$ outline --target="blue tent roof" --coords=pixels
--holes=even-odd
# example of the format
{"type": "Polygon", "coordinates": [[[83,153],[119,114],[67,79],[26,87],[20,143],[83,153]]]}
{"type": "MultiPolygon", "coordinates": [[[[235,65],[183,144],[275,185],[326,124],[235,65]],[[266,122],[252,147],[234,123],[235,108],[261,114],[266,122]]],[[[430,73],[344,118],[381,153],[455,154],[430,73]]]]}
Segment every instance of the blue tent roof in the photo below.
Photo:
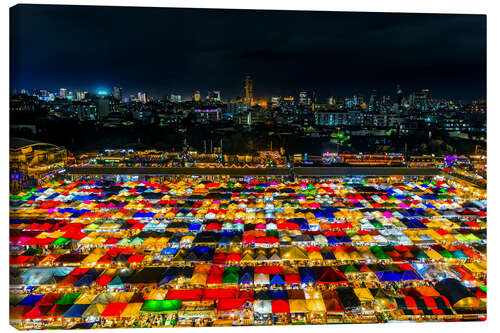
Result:
{"type": "Polygon", "coordinates": [[[405,271],[402,275],[401,280],[404,281],[408,281],[423,280],[423,278],[416,272],[412,270],[408,270],[410,271],[405,271]]]}
{"type": "Polygon", "coordinates": [[[272,300],[280,300],[278,299],[286,300],[288,299],[288,295],[286,290],[270,290],[270,296],[272,300]]]}
{"type": "Polygon", "coordinates": [[[90,305],[91,304],[74,304],[63,314],[63,318],[80,318],[85,311],[90,305]]]}
{"type": "Polygon", "coordinates": [[[328,241],[328,244],[331,245],[335,245],[340,243],[340,241],[334,236],[329,236],[327,237],[328,241]]]}
{"type": "Polygon", "coordinates": [[[35,295],[31,294],[26,297],[19,303],[16,305],[20,305],[33,306],[42,298],[45,296],[43,295],[35,295]]]}
{"type": "Polygon", "coordinates": [[[282,277],[278,274],[276,274],[271,278],[270,283],[272,285],[284,285],[285,283],[285,282],[282,277]]]}
{"type": "Polygon", "coordinates": [[[339,240],[340,243],[350,243],[352,242],[350,238],[348,236],[344,235],[340,237],[339,240]]]}
{"type": "Polygon", "coordinates": [[[239,279],[238,284],[252,284],[253,282],[253,274],[248,272],[245,272],[239,279]]]}
{"type": "Polygon", "coordinates": [[[310,282],[314,284],[316,283],[315,275],[313,270],[309,267],[299,267],[299,272],[301,279],[301,284],[309,284],[310,282]]]}
{"type": "Polygon", "coordinates": [[[314,216],[317,218],[326,218],[326,217],[325,213],[321,211],[318,211],[314,213],[314,216]]]}
{"type": "Polygon", "coordinates": [[[396,273],[392,271],[382,271],[380,272],[375,272],[376,275],[380,282],[386,282],[401,281],[401,274],[396,273]]]}
{"type": "MultiPolygon", "coordinates": [[[[336,260],[335,256],[334,255],[331,251],[330,251],[323,253],[323,259],[326,260],[336,260]]],[[[329,242],[330,244],[330,241],[329,242]]]]}
{"type": "Polygon", "coordinates": [[[91,274],[89,274],[88,272],[82,276],[74,285],[76,287],[80,287],[85,286],[89,287],[97,277],[97,275],[91,274]]]}
{"type": "Polygon", "coordinates": [[[201,228],[201,224],[195,223],[191,223],[188,228],[189,231],[199,231],[201,228]]]}
{"type": "Polygon", "coordinates": [[[468,259],[468,255],[467,257],[461,250],[456,250],[458,251],[452,251],[451,253],[455,258],[460,259],[468,259]]]}
{"type": "Polygon", "coordinates": [[[177,253],[178,249],[178,248],[167,247],[162,250],[161,255],[173,255],[177,253]]]}

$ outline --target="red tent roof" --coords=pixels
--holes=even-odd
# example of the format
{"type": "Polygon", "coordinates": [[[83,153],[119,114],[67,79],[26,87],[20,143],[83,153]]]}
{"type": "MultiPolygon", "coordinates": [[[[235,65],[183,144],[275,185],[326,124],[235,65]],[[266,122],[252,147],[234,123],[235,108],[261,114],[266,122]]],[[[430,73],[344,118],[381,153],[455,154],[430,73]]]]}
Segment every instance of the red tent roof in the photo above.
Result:
{"type": "Polygon", "coordinates": [[[246,300],[237,298],[238,299],[222,299],[217,302],[217,312],[223,312],[236,309],[239,309],[245,304],[246,300]]]}
{"type": "Polygon", "coordinates": [[[279,299],[277,300],[273,300],[271,301],[272,311],[274,313],[289,313],[290,311],[288,300],[285,300],[279,299]]]}
{"type": "Polygon", "coordinates": [[[165,299],[170,300],[175,300],[173,299],[182,300],[189,300],[191,301],[196,300],[200,300],[203,294],[203,290],[201,289],[190,289],[186,290],[180,289],[172,289],[170,290],[169,290],[165,299]]]}
{"type": "Polygon", "coordinates": [[[285,274],[285,282],[288,284],[300,284],[301,282],[300,274],[285,274]]]}
{"type": "Polygon", "coordinates": [[[111,302],[113,303],[109,303],[101,314],[101,317],[118,317],[123,311],[127,305],[128,303],[116,303],[111,302]]]}
{"type": "Polygon", "coordinates": [[[282,266],[256,266],[254,269],[254,273],[257,274],[283,274],[284,272],[284,270],[282,266]]]}
{"type": "Polygon", "coordinates": [[[209,284],[222,284],[223,277],[224,267],[212,266],[207,277],[206,283],[209,284]]]}
{"type": "Polygon", "coordinates": [[[232,288],[230,289],[205,289],[203,295],[202,300],[214,300],[227,299],[231,299],[238,298],[239,294],[239,290],[236,288],[232,288]]]}

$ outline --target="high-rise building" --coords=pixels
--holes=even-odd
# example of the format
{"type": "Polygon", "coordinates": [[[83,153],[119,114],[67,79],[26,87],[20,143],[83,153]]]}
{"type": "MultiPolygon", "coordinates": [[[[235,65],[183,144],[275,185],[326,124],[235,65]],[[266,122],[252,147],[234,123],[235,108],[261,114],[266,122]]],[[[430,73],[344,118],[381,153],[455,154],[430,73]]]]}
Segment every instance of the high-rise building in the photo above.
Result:
{"type": "Polygon", "coordinates": [[[414,93],[410,94],[409,99],[409,104],[411,108],[423,111],[427,111],[431,107],[432,101],[432,94],[430,90],[428,89],[422,89],[420,93],[414,93]]]}
{"type": "Polygon", "coordinates": [[[303,105],[302,106],[307,104],[308,100],[307,93],[306,91],[301,91],[299,94],[299,105],[303,105]]]}
{"type": "Polygon", "coordinates": [[[273,96],[272,98],[271,96],[271,103],[272,107],[277,107],[280,103],[281,98],[277,96],[273,96]]]}
{"type": "Polygon", "coordinates": [[[138,100],[143,103],[146,103],[147,101],[147,97],[145,92],[138,92],[138,100]]]}
{"type": "Polygon", "coordinates": [[[182,99],[181,95],[177,95],[172,93],[170,96],[170,101],[173,102],[179,103],[183,100],[182,99]]]}
{"type": "Polygon", "coordinates": [[[102,97],[97,99],[96,107],[97,115],[98,119],[101,120],[105,117],[110,113],[110,101],[108,97],[102,97]]]}
{"type": "Polygon", "coordinates": [[[358,93],[353,96],[354,101],[354,105],[357,106],[362,106],[360,105],[364,103],[364,97],[360,94],[358,93]]]}
{"type": "Polygon", "coordinates": [[[250,76],[246,76],[245,79],[245,83],[244,87],[245,93],[244,103],[248,105],[251,105],[253,102],[253,82],[250,76]]]}
{"type": "Polygon", "coordinates": [[[65,88],[60,88],[59,97],[62,98],[66,98],[67,96],[67,89],[65,88]]]}
{"type": "Polygon", "coordinates": [[[210,101],[220,101],[221,99],[221,95],[220,91],[209,90],[208,93],[207,99],[210,101]]]}
{"type": "Polygon", "coordinates": [[[85,100],[86,96],[88,92],[89,91],[77,91],[76,95],[77,99],[77,100],[81,101],[85,100]]]}
{"type": "Polygon", "coordinates": [[[399,84],[397,86],[397,93],[396,91],[397,99],[397,103],[400,108],[402,105],[403,98],[404,98],[402,89],[401,88],[399,84]]]}
{"type": "Polygon", "coordinates": [[[194,94],[194,97],[193,98],[195,102],[200,102],[201,100],[201,96],[200,91],[196,91],[194,94]]]}
{"type": "Polygon", "coordinates": [[[123,100],[122,99],[122,88],[120,87],[114,86],[112,92],[113,98],[119,101],[123,100]]]}
{"type": "Polygon", "coordinates": [[[377,98],[377,94],[376,90],[372,90],[369,101],[368,110],[368,111],[373,112],[377,112],[378,110],[378,105],[379,103],[377,98]]]}

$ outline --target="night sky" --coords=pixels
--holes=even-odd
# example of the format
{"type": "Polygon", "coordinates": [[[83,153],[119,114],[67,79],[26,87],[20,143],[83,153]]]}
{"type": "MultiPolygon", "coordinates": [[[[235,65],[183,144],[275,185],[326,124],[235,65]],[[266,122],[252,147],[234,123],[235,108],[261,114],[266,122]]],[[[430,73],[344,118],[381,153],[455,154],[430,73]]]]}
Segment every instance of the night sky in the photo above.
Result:
{"type": "Polygon", "coordinates": [[[244,75],[252,75],[255,96],[296,95],[302,89],[316,89],[321,102],[329,96],[344,96],[360,93],[368,96],[373,88],[380,94],[394,94],[398,83],[406,94],[424,88],[430,88],[435,96],[468,100],[486,97],[486,15],[390,14],[370,13],[223,10],[156,8],[19,5],[11,9],[11,89],[36,88],[57,91],[61,88],[94,90],[120,85],[127,94],[144,91],[153,96],[164,96],[171,93],[190,95],[199,89],[205,97],[208,89],[221,90],[223,99],[242,95],[244,75]]]}

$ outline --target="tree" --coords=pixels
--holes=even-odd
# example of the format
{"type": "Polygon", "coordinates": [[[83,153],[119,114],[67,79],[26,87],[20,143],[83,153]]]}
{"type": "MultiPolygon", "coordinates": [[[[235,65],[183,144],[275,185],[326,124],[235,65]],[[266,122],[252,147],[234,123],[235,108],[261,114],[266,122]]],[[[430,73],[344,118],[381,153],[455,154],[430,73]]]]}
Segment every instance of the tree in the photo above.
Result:
{"type": "Polygon", "coordinates": [[[339,127],[337,132],[332,132],[330,135],[331,138],[330,142],[337,145],[337,154],[339,151],[339,147],[345,145],[350,145],[347,143],[350,139],[350,136],[339,130],[341,129],[339,127]]]}

